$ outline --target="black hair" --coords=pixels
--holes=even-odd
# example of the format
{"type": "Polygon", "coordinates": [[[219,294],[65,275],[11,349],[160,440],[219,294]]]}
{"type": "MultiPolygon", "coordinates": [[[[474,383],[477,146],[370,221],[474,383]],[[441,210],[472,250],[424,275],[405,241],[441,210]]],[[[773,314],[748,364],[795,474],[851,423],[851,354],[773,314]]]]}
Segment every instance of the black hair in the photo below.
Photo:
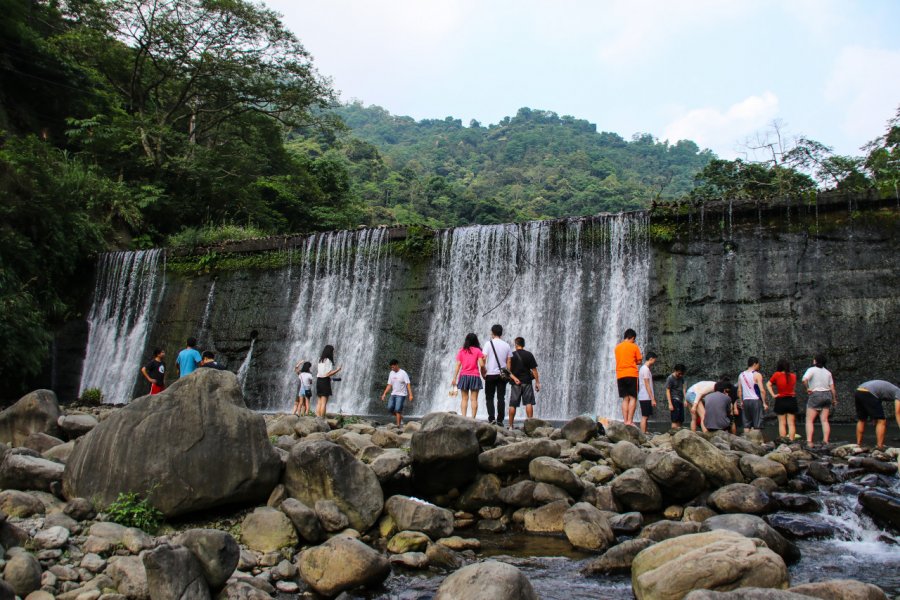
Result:
{"type": "Polygon", "coordinates": [[[686,373],[686,367],[684,364],[680,363],[676,363],[674,366],[674,371],[679,372],[686,373]]]}
{"type": "Polygon", "coordinates": [[[396,359],[391,359],[389,363],[389,366],[399,365],[399,361],[396,359]]]}
{"type": "Polygon", "coordinates": [[[188,338],[186,343],[187,347],[195,347],[197,344],[197,340],[195,337],[192,337],[188,338]]]}
{"type": "Polygon", "coordinates": [[[334,362],[334,347],[331,345],[326,345],[323,349],[319,361],[320,363],[327,359],[334,362]]]}
{"type": "Polygon", "coordinates": [[[635,330],[634,330],[630,328],[626,329],[623,335],[623,339],[632,339],[636,338],[636,334],[635,330]]]}
{"type": "Polygon", "coordinates": [[[497,337],[501,337],[503,333],[503,329],[502,325],[498,324],[496,324],[491,327],[491,333],[497,337]]]}
{"type": "Polygon", "coordinates": [[[720,380],[720,381],[716,382],[714,386],[714,391],[725,393],[730,386],[730,382],[720,380]]]}
{"type": "Polygon", "coordinates": [[[302,364],[300,371],[301,373],[306,372],[304,373],[309,373],[312,365],[311,362],[307,361],[302,364]]]}
{"type": "Polygon", "coordinates": [[[647,360],[654,359],[658,358],[658,355],[656,353],[652,352],[648,352],[646,356],[646,358],[647,360]]]}
{"type": "Polygon", "coordinates": [[[760,362],[758,358],[754,356],[750,356],[747,361],[747,366],[750,367],[760,362]]]}
{"type": "Polygon", "coordinates": [[[214,360],[215,356],[213,352],[208,350],[207,350],[202,353],[202,358],[207,359],[214,360]]]}
{"type": "Polygon", "coordinates": [[[465,336],[465,340],[463,345],[463,349],[469,352],[471,347],[476,347],[480,348],[480,343],[475,333],[469,333],[465,336]]]}
{"type": "Polygon", "coordinates": [[[778,360],[776,367],[776,371],[782,371],[786,376],[790,374],[790,364],[787,358],[783,358],[778,360]]]}
{"type": "Polygon", "coordinates": [[[516,337],[514,341],[514,344],[518,346],[525,347],[525,341],[523,337],[516,337]]]}
{"type": "Polygon", "coordinates": [[[814,361],[815,365],[819,367],[824,368],[826,365],[827,360],[825,355],[821,353],[814,355],[814,361]]]}
{"type": "Polygon", "coordinates": [[[160,347],[154,347],[153,350],[153,356],[154,358],[164,351],[164,349],[160,347]]]}

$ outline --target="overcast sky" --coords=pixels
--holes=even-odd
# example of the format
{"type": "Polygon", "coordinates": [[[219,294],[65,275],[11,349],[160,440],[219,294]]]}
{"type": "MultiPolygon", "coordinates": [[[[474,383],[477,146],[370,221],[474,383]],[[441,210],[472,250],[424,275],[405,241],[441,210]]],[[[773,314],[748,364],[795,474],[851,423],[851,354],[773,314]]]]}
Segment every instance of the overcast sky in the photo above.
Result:
{"type": "Polygon", "coordinates": [[[331,78],[342,99],[380,105],[392,113],[421,119],[452,117],[492,124],[526,106],[572,115],[629,138],[635,132],[648,132],[663,140],[691,139],[727,158],[739,155],[747,138],[779,118],[790,135],[802,134],[831,146],[841,154],[861,154],[859,146],[881,134],[900,103],[900,1],[894,0],[584,0],[326,0],[266,0],[266,4],[280,13],[311,54],[320,73],[331,78]]]}

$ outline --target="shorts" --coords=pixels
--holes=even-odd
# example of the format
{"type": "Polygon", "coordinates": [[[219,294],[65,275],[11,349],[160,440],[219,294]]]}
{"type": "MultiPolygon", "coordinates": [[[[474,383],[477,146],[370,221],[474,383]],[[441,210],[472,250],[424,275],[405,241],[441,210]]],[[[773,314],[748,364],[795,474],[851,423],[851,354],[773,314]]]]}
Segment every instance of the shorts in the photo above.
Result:
{"type": "Polygon", "coordinates": [[[316,382],[316,395],[320,397],[329,397],[333,394],[332,390],[331,379],[326,377],[317,377],[316,382]]]}
{"type": "Polygon", "coordinates": [[[638,389],[638,377],[623,377],[617,379],[618,395],[621,398],[628,396],[636,398],[638,389]]]}
{"type": "Polygon", "coordinates": [[[509,403],[509,407],[516,408],[522,405],[533,405],[536,403],[534,389],[532,383],[529,382],[518,385],[511,385],[511,393],[509,403]]]}
{"type": "Polygon", "coordinates": [[[684,423],[684,405],[682,401],[672,398],[672,405],[674,409],[670,411],[671,422],[676,423],[684,423]]]}
{"type": "Polygon", "coordinates": [[[303,386],[302,382],[299,382],[296,395],[298,399],[301,398],[312,398],[312,390],[303,386]]]}
{"type": "Polygon", "coordinates": [[[776,397],[774,405],[774,411],[776,415],[796,414],[798,409],[796,398],[795,396],[786,396],[784,397],[776,397]]]}
{"type": "Polygon", "coordinates": [[[832,393],[829,391],[816,391],[809,394],[807,402],[807,409],[820,410],[830,409],[832,405],[832,393]]]}
{"type": "Polygon", "coordinates": [[[870,392],[858,390],[855,393],[855,404],[858,421],[865,421],[869,418],[876,420],[882,420],[886,419],[883,405],[880,399],[870,392]]]}
{"type": "Polygon", "coordinates": [[[639,402],[641,414],[641,417],[651,417],[653,414],[653,406],[651,400],[640,400],[639,402]]]}
{"type": "Polygon", "coordinates": [[[151,384],[150,395],[155,395],[161,393],[166,388],[163,386],[161,386],[154,382],[152,383],[151,384]]]}
{"type": "Polygon", "coordinates": [[[481,378],[476,375],[461,375],[458,380],[457,384],[458,390],[479,390],[483,389],[483,384],[481,378]]]}
{"type": "Polygon", "coordinates": [[[402,413],[406,399],[406,396],[400,395],[391,395],[387,405],[387,409],[390,414],[395,414],[402,413]]]}
{"type": "Polygon", "coordinates": [[[749,428],[758,429],[762,428],[764,412],[762,400],[758,399],[745,399],[743,402],[744,406],[743,413],[743,426],[745,429],[749,428]]]}
{"type": "Polygon", "coordinates": [[[686,396],[685,400],[688,405],[694,405],[695,402],[697,398],[697,393],[695,392],[688,392],[686,396]]]}

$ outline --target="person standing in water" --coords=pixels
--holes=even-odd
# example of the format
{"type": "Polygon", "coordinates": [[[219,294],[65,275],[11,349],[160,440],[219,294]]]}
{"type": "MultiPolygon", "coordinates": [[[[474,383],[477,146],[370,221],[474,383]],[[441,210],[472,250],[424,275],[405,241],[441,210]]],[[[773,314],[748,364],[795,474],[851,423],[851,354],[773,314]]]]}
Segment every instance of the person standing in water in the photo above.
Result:
{"type": "Polygon", "coordinates": [[[796,438],[796,423],[797,403],[795,393],[795,387],[798,376],[790,371],[790,365],[788,359],[780,359],[777,364],[776,370],[766,384],[769,392],[774,399],[774,411],[778,420],[779,436],[791,442],[796,438]]]}
{"type": "Polygon", "coordinates": [[[622,401],[622,408],[623,420],[626,425],[634,425],[634,415],[637,407],[638,383],[639,370],[638,366],[642,361],[642,356],[639,347],[635,344],[636,332],[630,328],[624,332],[623,341],[616,346],[614,351],[615,357],[618,394],[622,401]]]}
{"type": "Polygon", "coordinates": [[[463,417],[467,415],[469,405],[471,404],[471,417],[475,419],[477,412],[479,390],[483,388],[480,371],[484,364],[484,355],[480,348],[480,343],[475,333],[468,333],[465,337],[463,346],[457,353],[454,374],[451,382],[451,386],[458,386],[461,399],[461,405],[460,412],[463,417]]]}
{"type": "Polygon", "coordinates": [[[756,356],[750,356],[747,362],[748,368],[739,375],[738,402],[743,418],[743,426],[745,430],[758,430],[762,428],[764,414],[768,407],[766,400],[766,392],[763,386],[763,378],[760,372],[760,361],[756,356]]]}
{"type": "Polygon", "coordinates": [[[332,394],[331,378],[336,374],[342,370],[341,366],[334,367],[334,349],[332,345],[326,345],[321,353],[317,368],[316,391],[317,397],[316,416],[323,417],[326,415],[327,403],[332,394]]]}

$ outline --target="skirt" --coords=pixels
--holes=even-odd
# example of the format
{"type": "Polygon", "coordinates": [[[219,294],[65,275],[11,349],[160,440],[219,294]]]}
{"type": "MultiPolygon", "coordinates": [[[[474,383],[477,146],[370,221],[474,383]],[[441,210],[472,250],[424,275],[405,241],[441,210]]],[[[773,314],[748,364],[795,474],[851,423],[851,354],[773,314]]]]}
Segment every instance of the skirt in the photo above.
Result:
{"type": "Polygon", "coordinates": [[[317,377],[316,382],[316,395],[322,397],[328,397],[332,396],[331,378],[327,378],[317,377]]]}
{"type": "Polygon", "coordinates": [[[484,387],[481,378],[476,375],[461,375],[458,380],[458,390],[480,390],[484,387]]]}

